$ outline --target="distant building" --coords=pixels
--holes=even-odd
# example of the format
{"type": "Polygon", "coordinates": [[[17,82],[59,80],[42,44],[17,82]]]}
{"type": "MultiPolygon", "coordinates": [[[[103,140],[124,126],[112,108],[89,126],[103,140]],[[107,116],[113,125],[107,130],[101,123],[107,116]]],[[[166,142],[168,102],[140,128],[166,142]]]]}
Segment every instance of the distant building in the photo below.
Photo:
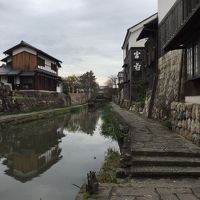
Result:
{"type": "Polygon", "coordinates": [[[7,84],[10,84],[13,90],[38,90],[53,91],[62,92],[62,82],[61,77],[58,76],[58,70],[61,66],[61,61],[29,44],[23,41],[20,42],[20,43],[13,47],[5,51],[6,57],[1,60],[4,64],[0,67],[0,81],[7,84]]]}

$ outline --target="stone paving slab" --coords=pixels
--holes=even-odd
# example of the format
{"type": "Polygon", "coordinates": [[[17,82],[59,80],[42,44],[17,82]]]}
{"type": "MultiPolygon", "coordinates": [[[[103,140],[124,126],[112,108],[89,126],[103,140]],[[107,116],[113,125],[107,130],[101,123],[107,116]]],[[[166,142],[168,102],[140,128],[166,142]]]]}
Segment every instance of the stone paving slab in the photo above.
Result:
{"type": "MultiPolygon", "coordinates": [[[[143,187],[141,188],[136,186],[132,187],[128,187],[124,186],[124,187],[115,185],[117,186],[113,186],[109,194],[103,193],[101,193],[101,185],[100,188],[100,194],[93,197],[88,198],[88,199],[93,200],[97,199],[98,200],[199,200],[199,197],[193,191],[194,188],[184,187],[178,188],[177,186],[176,188],[162,187],[163,188],[157,187],[157,188],[146,186],[145,188],[143,187]]],[[[75,199],[77,200],[83,200],[83,197],[79,196],[80,197],[75,199]]]]}
{"type": "MultiPolygon", "coordinates": [[[[89,198],[89,200],[200,200],[200,179],[195,179],[189,178],[191,179],[138,179],[122,180],[120,181],[124,183],[114,184],[100,184],[99,194],[94,197],[89,198]]],[[[83,200],[83,195],[79,194],[75,200],[83,200]]]]}

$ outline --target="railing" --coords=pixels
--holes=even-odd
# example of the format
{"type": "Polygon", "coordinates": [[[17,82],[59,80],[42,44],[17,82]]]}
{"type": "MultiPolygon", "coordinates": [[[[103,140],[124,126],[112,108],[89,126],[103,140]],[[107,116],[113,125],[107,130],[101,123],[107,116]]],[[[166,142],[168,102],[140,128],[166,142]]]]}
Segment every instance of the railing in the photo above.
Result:
{"type": "Polygon", "coordinates": [[[160,46],[161,52],[165,48],[166,44],[170,41],[181,28],[185,23],[192,15],[200,5],[200,0],[177,0],[173,7],[171,9],[165,17],[161,22],[159,26],[159,30],[160,46]]]}

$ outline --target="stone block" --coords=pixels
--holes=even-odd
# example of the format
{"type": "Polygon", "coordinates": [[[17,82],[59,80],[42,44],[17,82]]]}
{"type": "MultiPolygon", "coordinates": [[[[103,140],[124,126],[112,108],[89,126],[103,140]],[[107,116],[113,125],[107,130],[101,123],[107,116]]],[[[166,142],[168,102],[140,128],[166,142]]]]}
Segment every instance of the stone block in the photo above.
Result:
{"type": "Polygon", "coordinates": [[[145,188],[141,187],[140,189],[140,187],[136,188],[130,187],[114,187],[112,191],[113,191],[112,195],[115,196],[113,195],[120,196],[127,196],[125,195],[136,196],[134,197],[139,196],[153,196],[157,193],[155,193],[155,189],[153,188],[145,188]]]}
{"type": "Polygon", "coordinates": [[[161,195],[166,194],[164,195],[169,194],[169,195],[172,194],[189,194],[193,192],[188,188],[184,187],[170,188],[165,187],[163,188],[157,188],[158,193],[161,195]]]}
{"type": "Polygon", "coordinates": [[[185,129],[186,129],[186,123],[187,125],[186,120],[183,120],[182,123],[182,128],[185,129]]]}
{"type": "Polygon", "coordinates": [[[196,119],[194,123],[195,123],[194,127],[195,125],[195,131],[196,133],[200,133],[200,124],[199,120],[196,119]]]}
{"type": "Polygon", "coordinates": [[[192,119],[191,124],[191,132],[194,133],[195,133],[195,126],[196,128],[195,124],[195,120],[193,119],[192,119]]]}
{"type": "Polygon", "coordinates": [[[185,136],[185,131],[182,127],[179,131],[179,133],[183,136],[185,136]]]}
{"type": "Polygon", "coordinates": [[[192,119],[196,119],[196,107],[197,106],[193,105],[192,110],[192,119]]]}
{"type": "Polygon", "coordinates": [[[192,194],[177,194],[178,198],[181,200],[199,200],[192,194]]]}
{"type": "Polygon", "coordinates": [[[182,122],[183,121],[179,120],[177,125],[180,129],[182,126],[182,122]]]}
{"type": "MultiPolygon", "coordinates": [[[[137,199],[133,196],[125,195],[127,196],[113,196],[110,198],[108,199],[111,200],[133,200],[137,199]]],[[[102,200],[103,200],[103,199],[102,198],[102,200]]]]}
{"type": "Polygon", "coordinates": [[[195,187],[197,188],[191,188],[194,194],[199,198],[200,198],[200,187],[195,187]]]}
{"type": "Polygon", "coordinates": [[[200,120],[200,112],[199,114],[200,110],[200,106],[198,105],[196,105],[195,110],[195,118],[196,120],[200,120]]]}
{"type": "Polygon", "coordinates": [[[178,102],[172,102],[171,105],[171,110],[176,110],[176,109],[178,102]]]}
{"type": "Polygon", "coordinates": [[[179,200],[175,194],[164,194],[166,195],[161,195],[161,198],[159,199],[164,200],[179,200]]]}
{"type": "Polygon", "coordinates": [[[187,130],[190,131],[191,131],[191,122],[190,117],[187,121],[187,130]]]}

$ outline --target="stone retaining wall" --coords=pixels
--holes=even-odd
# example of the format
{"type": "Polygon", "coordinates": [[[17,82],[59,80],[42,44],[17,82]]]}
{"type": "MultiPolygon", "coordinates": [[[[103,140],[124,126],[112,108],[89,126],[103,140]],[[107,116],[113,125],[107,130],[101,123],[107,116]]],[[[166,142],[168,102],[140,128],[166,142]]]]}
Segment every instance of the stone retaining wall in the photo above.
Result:
{"type": "Polygon", "coordinates": [[[191,141],[192,141],[196,144],[200,145],[200,104],[183,103],[177,102],[173,102],[171,105],[171,117],[172,129],[191,141]]]}
{"type": "Polygon", "coordinates": [[[0,112],[8,112],[13,110],[14,108],[13,95],[10,87],[9,86],[4,84],[0,82],[0,112]]]}
{"type": "Polygon", "coordinates": [[[77,105],[86,103],[91,97],[91,94],[81,93],[70,93],[69,95],[71,99],[71,104],[73,105],[77,105]]]}
{"type": "Polygon", "coordinates": [[[41,109],[54,108],[69,106],[71,103],[70,98],[66,95],[62,93],[53,92],[41,91],[15,91],[13,97],[15,104],[17,104],[20,111],[29,111],[41,109]]]}
{"type": "Polygon", "coordinates": [[[21,91],[12,91],[9,86],[4,84],[0,82],[0,113],[4,113],[11,112],[9,113],[16,112],[27,112],[36,110],[54,108],[63,107],[71,105],[71,100],[69,96],[62,93],[53,92],[45,91],[37,91],[33,90],[21,91]]]}
{"type": "Polygon", "coordinates": [[[178,101],[178,97],[180,80],[180,74],[182,62],[182,50],[177,50],[169,52],[159,59],[158,70],[158,82],[156,91],[155,95],[154,104],[152,112],[152,117],[156,119],[163,120],[169,119],[170,109],[171,103],[174,101],[178,101]]]}

